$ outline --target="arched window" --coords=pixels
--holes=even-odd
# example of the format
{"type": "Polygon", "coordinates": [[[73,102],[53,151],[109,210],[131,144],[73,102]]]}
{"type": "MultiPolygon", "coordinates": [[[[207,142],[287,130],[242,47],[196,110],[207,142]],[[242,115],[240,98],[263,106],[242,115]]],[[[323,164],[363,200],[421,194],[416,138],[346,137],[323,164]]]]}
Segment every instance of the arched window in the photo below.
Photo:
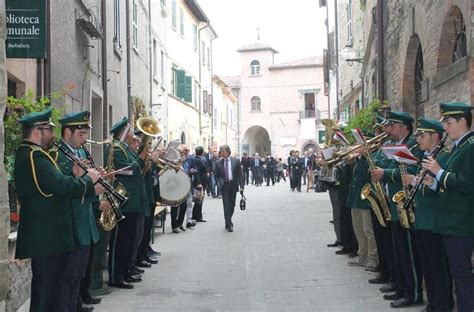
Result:
{"type": "Polygon", "coordinates": [[[254,112],[260,112],[261,110],[261,101],[259,97],[257,96],[255,96],[251,98],[251,111],[254,112]]]}
{"type": "Polygon", "coordinates": [[[458,24],[457,26],[455,22],[454,22],[456,34],[456,38],[454,44],[452,59],[453,63],[467,55],[466,29],[464,24],[464,20],[461,19],[458,24]]]}
{"type": "Polygon", "coordinates": [[[253,60],[250,65],[251,65],[251,75],[259,75],[260,73],[260,62],[256,60],[253,60]]]}
{"type": "Polygon", "coordinates": [[[418,47],[416,56],[415,65],[415,72],[414,87],[417,104],[421,103],[420,102],[421,95],[422,91],[423,73],[423,55],[421,45],[421,43],[418,47]]]}

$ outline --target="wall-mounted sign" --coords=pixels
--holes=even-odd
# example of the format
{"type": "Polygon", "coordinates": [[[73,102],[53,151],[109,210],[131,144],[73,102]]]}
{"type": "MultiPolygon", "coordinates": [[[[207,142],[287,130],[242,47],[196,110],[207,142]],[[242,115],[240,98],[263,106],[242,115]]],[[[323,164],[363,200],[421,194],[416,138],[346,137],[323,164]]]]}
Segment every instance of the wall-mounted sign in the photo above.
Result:
{"type": "Polygon", "coordinates": [[[6,50],[7,58],[45,58],[46,24],[46,0],[6,0],[7,31],[6,50]]]}

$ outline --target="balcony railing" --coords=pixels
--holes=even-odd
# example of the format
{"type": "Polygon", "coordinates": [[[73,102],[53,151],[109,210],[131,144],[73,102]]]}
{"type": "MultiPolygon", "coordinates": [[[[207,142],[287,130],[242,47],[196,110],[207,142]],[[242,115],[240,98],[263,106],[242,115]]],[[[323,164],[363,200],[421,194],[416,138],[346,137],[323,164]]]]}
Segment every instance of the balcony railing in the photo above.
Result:
{"type": "Polygon", "coordinates": [[[311,118],[315,118],[316,117],[316,113],[315,110],[304,110],[299,112],[300,118],[301,119],[311,118]]]}

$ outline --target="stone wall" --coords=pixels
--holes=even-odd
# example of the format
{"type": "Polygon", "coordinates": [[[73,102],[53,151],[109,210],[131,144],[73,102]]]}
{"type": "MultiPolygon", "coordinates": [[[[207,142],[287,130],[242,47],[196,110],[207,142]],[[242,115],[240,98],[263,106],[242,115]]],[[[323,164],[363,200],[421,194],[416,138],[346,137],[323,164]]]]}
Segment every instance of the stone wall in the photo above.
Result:
{"type": "Polygon", "coordinates": [[[392,104],[392,109],[404,110],[414,114],[416,110],[412,89],[416,52],[416,47],[421,44],[423,55],[423,91],[422,100],[423,106],[419,111],[420,115],[435,118],[439,117],[439,101],[471,101],[471,73],[469,57],[471,53],[471,1],[462,0],[442,1],[436,2],[427,0],[423,1],[412,1],[392,1],[386,2],[388,14],[387,27],[385,34],[385,88],[386,96],[392,104]],[[461,15],[466,28],[467,46],[467,57],[452,64],[452,58],[454,39],[450,37],[454,32],[453,25],[459,29],[461,24],[458,19],[461,15]]]}
{"type": "MultiPolygon", "coordinates": [[[[0,310],[4,310],[6,296],[9,285],[8,276],[8,245],[9,223],[9,212],[7,184],[7,179],[5,169],[3,165],[4,147],[4,133],[3,118],[0,118],[0,158],[3,162],[0,166],[0,310]]],[[[0,1],[0,116],[3,116],[5,111],[5,104],[7,88],[5,44],[6,32],[5,3],[4,1],[0,1]]]]}

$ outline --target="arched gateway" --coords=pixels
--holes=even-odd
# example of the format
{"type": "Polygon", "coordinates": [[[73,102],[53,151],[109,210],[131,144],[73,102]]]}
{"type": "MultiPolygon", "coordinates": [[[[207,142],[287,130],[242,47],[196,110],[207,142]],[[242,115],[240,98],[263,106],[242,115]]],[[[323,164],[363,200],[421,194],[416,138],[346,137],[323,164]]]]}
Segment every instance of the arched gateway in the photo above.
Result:
{"type": "Polygon", "coordinates": [[[245,132],[242,143],[242,153],[252,154],[257,153],[262,156],[267,154],[271,154],[271,143],[269,135],[267,130],[260,126],[252,126],[245,132]]]}

